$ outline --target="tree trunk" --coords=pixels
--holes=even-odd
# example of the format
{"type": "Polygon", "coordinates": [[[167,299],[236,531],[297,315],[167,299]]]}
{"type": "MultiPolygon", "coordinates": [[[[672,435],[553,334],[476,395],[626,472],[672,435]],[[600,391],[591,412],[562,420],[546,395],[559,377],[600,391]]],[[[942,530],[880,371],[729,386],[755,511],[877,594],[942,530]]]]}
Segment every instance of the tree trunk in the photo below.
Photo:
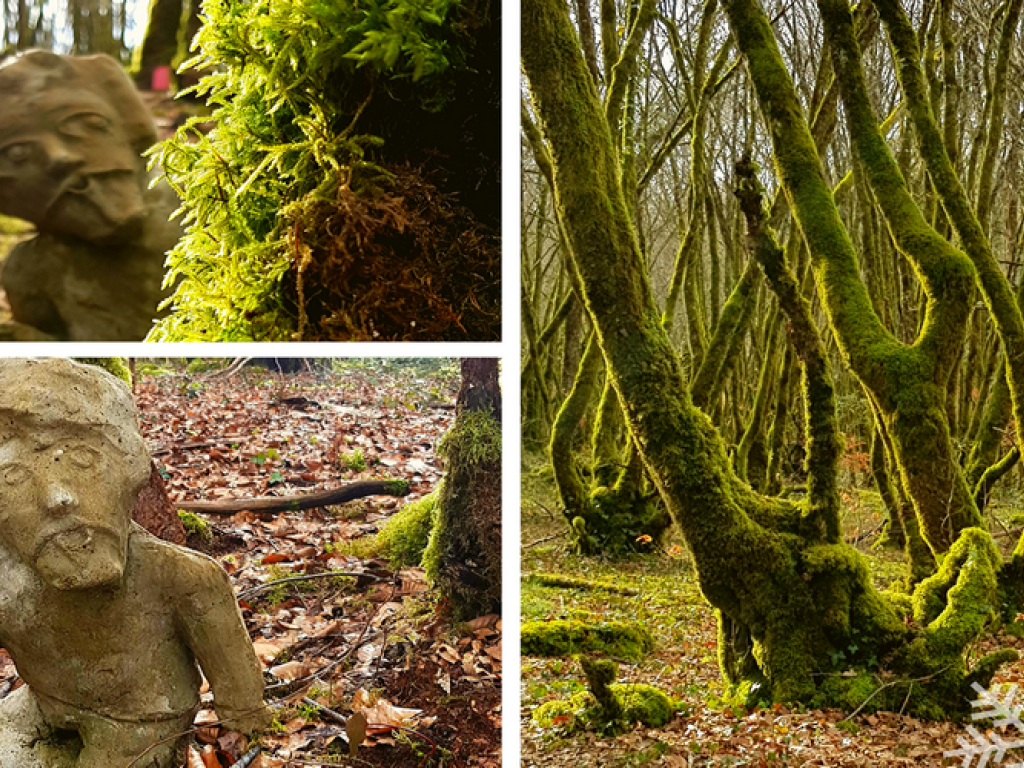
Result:
{"type": "Polygon", "coordinates": [[[501,611],[501,396],[498,381],[498,360],[491,358],[462,360],[462,385],[458,396],[455,422],[438,447],[448,464],[438,496],[434,524],[423,561],[428,577],[437,585],[443,602],[456,620],[462,621],[501,611]]]}

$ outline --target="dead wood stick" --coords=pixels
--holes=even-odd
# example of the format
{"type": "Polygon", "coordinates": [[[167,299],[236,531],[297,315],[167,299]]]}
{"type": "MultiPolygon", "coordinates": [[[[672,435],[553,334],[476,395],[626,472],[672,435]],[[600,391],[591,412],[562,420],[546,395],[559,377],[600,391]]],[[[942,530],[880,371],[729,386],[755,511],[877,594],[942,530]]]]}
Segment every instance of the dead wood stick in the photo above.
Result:
{"type": "Polygon", "coordinates": [[[280,584],[307,581],[330,577],[350,577],[358,579],[363,578],[381,582],[382,578],[369,573],[344,571],[331,571],[319,573],[299,575],[277,579],[246,590],[237,595],[237,599],[241,600],[271,589],[280,584]]]}
{"type": "Polygon", "coordinates": [[[356,499],[375,495],[406,496],[410,491],[409,482],[402,480],[369,480],[356,482],[334,489],[304,495],[275,497],[261,497],[245,499],[229,499],[207,502],[194,501],[190,502],[174,502],[177,509],[215,515],[230,515],[242,511],[267,512],[297,511],[323,506],[339,504],[356,499]]]}
{"type": "Polygon", "coordinates": [[[248,441],[251,437],[243,435],[237,436],[227,436],[212,438],[200,441],[191,441],[169,445],[163,444],[153,448],[150,452],[151,457],[156,457],[173,453],[177,451],[193,450],[221,445],[233,445],[248,441]]]}

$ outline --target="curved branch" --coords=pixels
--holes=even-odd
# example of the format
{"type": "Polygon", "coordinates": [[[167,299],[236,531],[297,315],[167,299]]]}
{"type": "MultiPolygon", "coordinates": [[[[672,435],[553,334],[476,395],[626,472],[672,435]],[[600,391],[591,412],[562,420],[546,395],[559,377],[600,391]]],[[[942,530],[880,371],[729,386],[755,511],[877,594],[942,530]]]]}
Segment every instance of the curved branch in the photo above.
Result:
{"type": "Polygon", "coordinates": [[[409,483],[403,480],[371,480],[356,482],[334,489],[297,496],[267,497],[259,497],[247,499],[229,499],[207,502],[198,501],[188,502],[173,502],[176,509],[199,512],[215,515],[230,515],[241,511],[266,512],[298,511],[313,508],[344,503],[356,499],[374,495],[405,496],[410,492],[409,483]]]}

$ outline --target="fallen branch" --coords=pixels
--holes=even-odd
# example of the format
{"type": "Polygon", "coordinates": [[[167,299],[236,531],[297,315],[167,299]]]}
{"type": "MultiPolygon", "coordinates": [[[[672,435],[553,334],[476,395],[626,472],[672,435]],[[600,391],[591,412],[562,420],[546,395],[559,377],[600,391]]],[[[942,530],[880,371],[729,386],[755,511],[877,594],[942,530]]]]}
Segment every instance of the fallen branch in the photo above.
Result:
{"type": "Polygon", "coordinates": [[[564,536],[564,532],[560,532],[552,535],[541,538],[523,545],[523,549],[531,548],[538,545],[564,536]]]}
{"type": "Polygon", "coordinates": [[[209,502],[194,501],[190,502],[174,502],[177,509],[215,515],[230,515],[241,511],[264,512],[298,511],[318,507],[339,504],[356,499],[377,495],[384,495],[400,497],[408,495],[410,491],[409,482],[402,480],[370,480],[356,482],[334,489],[299,496],[261,497],[246,499],[227,499],[209,502]]]}
{"type": "Polygon", "coordinates": [[[231,445],[240,444],[249,440],[249,436],[240,435],[238,436],[229,436],[217,437],[199,441],[192,441],[180,443],[172,445],[163,444],[155,447],[150,452],[151,457],[156,457],[171,454],[177,451],[191,450],[214,447],[221,445],[231,445]]]}
{"type": "Polygon", "coordinates": [[[331,571],[321,573],[300,575],[273,580],[239,593],[237,599],[242,600],[273,588],[278,585],[287,583],[308,581],[316,579],[331,577],[350,577],[358,579],[364,578],[376,581],[383,581],[384,579],[365,572],[331,571]]]}

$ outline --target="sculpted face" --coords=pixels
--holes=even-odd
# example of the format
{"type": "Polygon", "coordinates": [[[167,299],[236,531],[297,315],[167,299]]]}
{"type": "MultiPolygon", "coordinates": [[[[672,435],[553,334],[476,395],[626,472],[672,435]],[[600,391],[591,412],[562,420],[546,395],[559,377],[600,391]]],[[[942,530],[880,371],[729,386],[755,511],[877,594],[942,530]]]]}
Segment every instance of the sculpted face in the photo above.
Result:
{"type": "Polygon", "coordinates": [[[109,57],[72,58],[32,51],[0,67],[0,212],[33,222],[42,231],[67,234],[94,242],[116,241],[130,236],[140,227],[144,218],[144,167],[139,153],[156,139],[151,120],[127,78],[109,57]]]}
{"type": "Polygon", "coordinates": [[[65,590],[117,585],[123,575],[130,518],[122,506],[128,488],[110,488],[111,481],[124,485],[124,469],[117,466],[118,453],[101,435],[89,430],[73,429],[56,425],[48,429],[25,430],[0,445],[0,537],[51,586],[65,590]]]}
{"type": "Polygon", "coordinates": [[[130,393],[121,383],[105,372],[65,360],[10,360],[0,360],[0,544],[36,571],[44,582],[63,591],[118,585],[124,573],[133,504],[149,473],[149,458],[138,431],[130,393]]]}

